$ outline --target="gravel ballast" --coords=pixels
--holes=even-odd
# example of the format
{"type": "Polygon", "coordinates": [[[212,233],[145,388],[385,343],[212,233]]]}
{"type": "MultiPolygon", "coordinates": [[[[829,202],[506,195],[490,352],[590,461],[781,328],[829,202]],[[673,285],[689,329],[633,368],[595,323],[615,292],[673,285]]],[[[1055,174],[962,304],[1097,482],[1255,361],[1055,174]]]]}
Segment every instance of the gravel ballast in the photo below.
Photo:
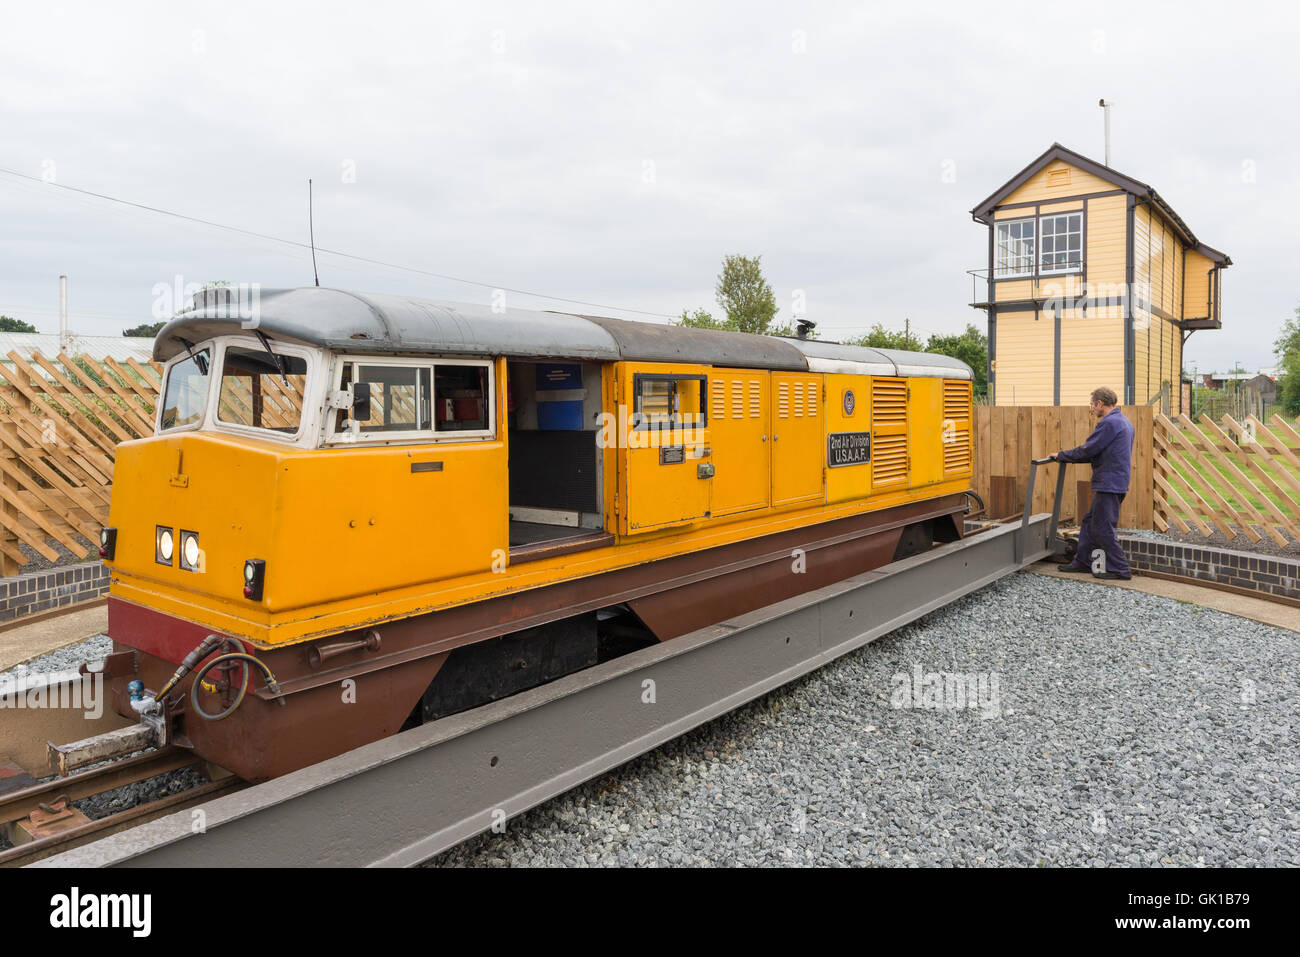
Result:
{"type": "Polygon", "coordinates": [[[56,561],[51,562],[25,543],[18,543],[19,550],[29,560],[21,569],[21,574],[98,560],[98,544],[92,545],[87,539],[74,535],[73,540],[82,544],[83,550],[78,555],[59,542],[48,540],[46,545],[54,550],[59,556],[56,561]]]}
{"type": "Polygon", "coordinates": [[[60,648],[0,673],[0,679],[14,679],[35,674],[48,674],[57,672],[76,671],[83,662],[103,658],[112,652],[112,640],[106,635],[101,634],[60,648]]]}
{"type": "Polygon", "coordinates": [[[601,777],[435,859],[432,866],[718,865],[1223,866],[1300,864],[1300,818],[1297,813],[1300,635],[1185,603],[1141,593],[1021,573],[1009,577],[601,777]],[[959,701],[953,678],[935,703],[933,674],[970,675],[969,701],[959,701]]]}

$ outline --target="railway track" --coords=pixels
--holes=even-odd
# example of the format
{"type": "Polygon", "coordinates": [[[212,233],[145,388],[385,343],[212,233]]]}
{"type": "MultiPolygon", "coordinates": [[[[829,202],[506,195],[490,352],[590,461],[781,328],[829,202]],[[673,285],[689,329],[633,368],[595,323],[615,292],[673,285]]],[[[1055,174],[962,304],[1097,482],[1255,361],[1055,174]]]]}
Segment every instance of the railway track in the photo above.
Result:
{"type": "Polygon", "coordinates": [[[1006,525],[647,648],[494,703],[413,729],[273,780],[203,801],[205,827],[198,836],[190,812],[167,814],[40,861],[39,866],[257,867],[408,866],[418,864],[477,834],[503,826],[507,820],[982,587],[1045,557],[1052,551],[1056,520],[1037,514],[1020,525],[1006,525]]]}
{"type": "Polygon", "coordinates": [[[236,778],[213,779],[193,788],[140,804],[120,812],[91,820],[73,806],[76,802],[178,770],[198,767],[202,762],[188,751],[173,748],[144,753],[64,777],[58,777],[0,796],[0,828],[15,846],[0,851],[0,867],[22,866],[168,814],[185,809],[247,785],[236,778]]]}

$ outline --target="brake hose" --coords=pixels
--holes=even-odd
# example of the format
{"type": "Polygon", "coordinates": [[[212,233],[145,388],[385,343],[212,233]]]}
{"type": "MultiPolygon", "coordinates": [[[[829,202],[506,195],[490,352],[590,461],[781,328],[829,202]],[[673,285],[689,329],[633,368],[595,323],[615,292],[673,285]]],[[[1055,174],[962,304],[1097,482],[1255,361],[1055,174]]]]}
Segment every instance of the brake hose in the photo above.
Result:
{"type": "Polygon", "coordinates": [[[260,660],[246,652],[243,644],[233,637],[210,634],[185,657],[171,678],[153,698],[159,703],[197,664],[214,651],[227,644],[237,648],[237,652],[223,654],[207,662],[195,676],[191,691],[191,699],[197,714],[207,720],[222,720],[234,712],[242,702],[246,694],[250,676],[248,664],[243,666],[243,677],[235,700],[228,708],[216,715],[206,712],[199,703],[198,692],[208,671],[219,663],[238,661],[248,662],[257,666],[264,674],[268,688],[276,697],[277,703],[283,707],[285,703],[281,690],[268,666],[260,660]]]}
{"type": "Polygon", "coordinates": [[[257,666],[265,676],[267,689],[274,694],[276,703],[282,707],[286,705],[283,694],[272,672],[266,664],[254,656],[241,651],[219,655],[209,661],[196,673],[191,691],[191,702],[196,713],[205,720],[216,721],[222,720],[234,713],[244,699],[248,683],[248,668],[246,664],[244,679],[235,700],[222,712],[215,714],[205,711],[199,701],[198,693],[205,674],[219,664],[239,660],[257,666]]]}

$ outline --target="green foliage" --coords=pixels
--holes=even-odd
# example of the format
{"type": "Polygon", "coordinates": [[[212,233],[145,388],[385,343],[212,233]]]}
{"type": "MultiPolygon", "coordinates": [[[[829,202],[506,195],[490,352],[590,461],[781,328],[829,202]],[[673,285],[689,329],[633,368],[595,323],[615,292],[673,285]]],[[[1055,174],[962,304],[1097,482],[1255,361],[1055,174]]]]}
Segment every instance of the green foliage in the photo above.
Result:
{"type": "Polygon", "coordinates": [[[0,315],[0,332],[23,333],[37,333],[38,331],[34,325],[11,317],[0,315]]]}
{"type": "Polygon", "coordinates": [[[762,274],[759,257],[752,258],[730,254],[724,258],[723,267],[717,278],[715,293],[719,305],[725,314],[725,318],[717,319],[705,309],[685,310],[675,324],[685,327],[737,331],[758,334],[793,335],[792,326],[783,326],[776,330],[770,328],[777,311],[774,293],[762,274]]]}
{"type": "Polygon", "coordinates": [[[692,313],[684,310],[680,318],[675,324],[684,327],[721,330],[729,328],[726,324],[717,320],[705,309],[699,308],[692,313]]]}
{"type": "Polygon", "coordinates": [[[738,255],[729,255],[725,259],[715,287],[715,296],[726,315],[728,327],[743,332],[758,334],[766,334],[778,310],[773,290],[762,274],[760,256],[750,258],[738,255]]]}
{"type": "Polygon", "coordinates": [[[1274,353],[1280,358],[1284,358],[1288,353],[1295,352],[1300,353],[1300,307],[1296,307],[1295,316],[1286,320],[1283,325],[1281,332],[1274,345],[1274,353]]]}
{"type": "Polygon", "coordinates": [[[927,343],[923,345],[919,338],[908,330],[891,330],[877,322],[866,335],[848,341],[848,344],[872,348],[891,349],[940,354],[959,359],[971,367],[974,374],[974,397],[977,402],[987,397],[987,377],[988,345],[987,336],[972,323],[959,335],[931,335],[927,343]]]}
{"type": "Polygon", "coordinates": [[[975,401],[979,401],[987,396],[988,339],[974,324],[968,324],[962,335],[945,336],[931,335],[924,351],[954,357],[964,362],[972,368],[974,374],[973,389],[975,401]]]}
{"type": "Polygon", "coordinates": [[[123,331],[123,336],[128,337],[154,338],[166,323],[166,319],[152,324],[142,324],[123,331]]]}
{"type": "Polygon", "coordinates": [[[78,372],[73,375],[75,379],[83,381],[87,380],[92,381],[99,387],[103,389],[107,388],[107,384],[102,377],[93,370],[84,356],[74,356],[73,361],[77,367],[78,372]]]}
{"type": "Polygon", "coordinates": [[[848,340],[847,344],[873,348],[881,348],[911,351],[923,351],[923,346],[919,338],[907,331],[895,331],[887,329],[880,323],[876,323],[867,334],[856,339],[848,340]]]}
{"type": "Polygon", "coordinates": [[[1300,307],[1297,307],[1294,316],[1285,321],[1280,334],[1274,345],[1274,352],[1281,361],[1282,373],[1277,382],[1277,400],[1284,408],[1287,414],[1294,417],[1300,414],[1300,307]]]}
{"type": "Polygon", "coordinates": [[[1278,381],[1277,401],[1281,404],[1287,415],[1293,417],[1300,416],[1300,349],[1287,353],[1282,362],[1282,374],[1278,381]]]}

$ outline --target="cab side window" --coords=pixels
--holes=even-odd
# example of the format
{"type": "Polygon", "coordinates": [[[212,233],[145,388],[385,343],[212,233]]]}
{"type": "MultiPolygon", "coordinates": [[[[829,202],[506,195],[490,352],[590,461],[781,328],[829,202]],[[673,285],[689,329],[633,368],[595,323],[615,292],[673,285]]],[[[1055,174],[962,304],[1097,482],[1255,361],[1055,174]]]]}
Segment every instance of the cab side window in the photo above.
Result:
{"type": "Polygon", "coordinates": [[[364,420],[352,421],[353,410],[340,409],[334,423],[335,439],[344,432],[362,439],[430,439],[449,433],[466,433],[487,437],[493,434],[491,409],[492,367],[489,362],[378,362],[357,360],[344,363],[339,387],[346,391],[357,382],[369,385],[369,414],[364,420]]]}
{"type": "Polygon", "coordinates": [[[370,418],[358,423],[360,433],[367,433],[426,431],[430,429],[430,369],[411,366],[393,366],[358,364],[356,381],[370,384],[370,418]]]}
{"type": "Polygon", "coordinates": [[[440,432],[451,431],[481,431],[489,428],[487,415],[488,405],[488,366],[436,365],[435,370],[435,429],[440,432]]]}

